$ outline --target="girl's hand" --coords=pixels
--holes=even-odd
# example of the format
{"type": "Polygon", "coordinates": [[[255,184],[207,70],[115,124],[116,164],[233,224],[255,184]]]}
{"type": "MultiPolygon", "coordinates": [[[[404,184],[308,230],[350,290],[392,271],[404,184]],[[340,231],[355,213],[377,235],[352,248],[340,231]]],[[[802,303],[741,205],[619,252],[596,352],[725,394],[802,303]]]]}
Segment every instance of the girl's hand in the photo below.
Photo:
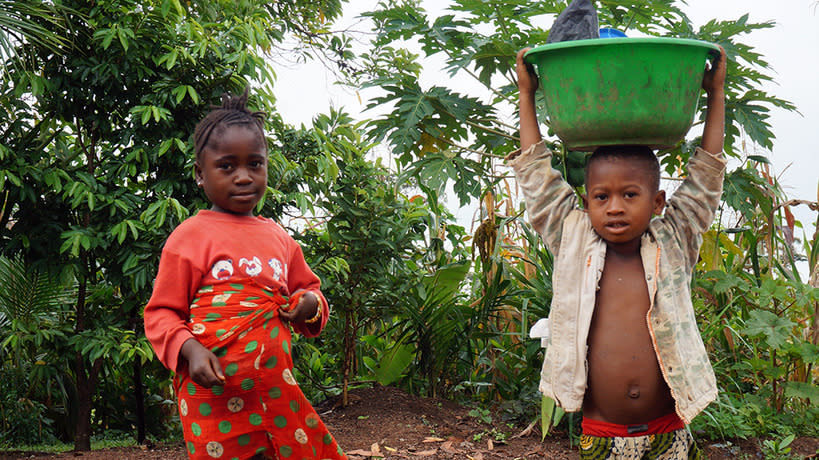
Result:
{"type": "Polygon", "coordinates": [[[301,295],[297,304],[289,309],[288,310],[280,309],[279,311],[279,315],[282,320],[294,323],[302,323],[315,317],[318,313],[320,306],[318,298],[314,293],[308,291],[301,295]]]}
{"type": "Polygon", "coordinates": [[[191,338],[184,342],[180,351],[180,355],[188,362],[189,372],[192,380],[197,384],[205,388],[209,388],[215,385],[223,385],[225,382],[225,377],[217,357],[211,351],[206,348],[195,338],[191,338]]]}
{"type": "Polygon", "coordinates": [[[539,86],[539,81],[532,65],[525,62],[524,59],[524,55],[530,48],[526,47],[518,52],[516,58],[516,70],[518,82],[518,88],[521,95],[533,95],[539,86]]]}

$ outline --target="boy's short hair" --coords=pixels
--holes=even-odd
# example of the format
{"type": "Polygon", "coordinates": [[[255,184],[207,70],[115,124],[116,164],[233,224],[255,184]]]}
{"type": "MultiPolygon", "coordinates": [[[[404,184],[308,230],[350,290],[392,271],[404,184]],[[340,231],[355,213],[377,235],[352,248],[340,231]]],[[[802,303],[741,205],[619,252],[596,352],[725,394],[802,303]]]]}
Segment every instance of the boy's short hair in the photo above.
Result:
{"type": "Polygon", "coordinates": [[[607,159],[619,159],[636,162],[646,172],[648,182],[653,186],[655,191],[659,190],[660,182],[660,166],[658,158],[650,147],[643,145],[617,145],[615,146],[602,146],[597,148],[587,160],[585,171],[585,181],[588,182],[588,173],[590,165],[597,161],[607,159]]]}

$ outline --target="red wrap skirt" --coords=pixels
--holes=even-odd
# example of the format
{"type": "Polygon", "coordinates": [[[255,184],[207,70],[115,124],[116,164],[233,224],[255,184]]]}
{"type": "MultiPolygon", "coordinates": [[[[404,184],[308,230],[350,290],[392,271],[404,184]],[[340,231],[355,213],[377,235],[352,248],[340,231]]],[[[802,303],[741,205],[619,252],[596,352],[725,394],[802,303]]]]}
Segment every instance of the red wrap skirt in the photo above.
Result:
{"type": "Polygon", "coordinates": [[[246,459],[258,454],[275,459],[347,459],[344,454],[300,389],[293,376],[290,328],[279,319],[278,310],[287,304],[287,299],[248,280],[245,284],[225,283],[200,288],[191,306],[190,330],[198,340],[218,357],[226,378],[225,385],[205,388],[195,384],[185,370],[175,378],[179,412],[188,454],[191,459],[246,459]]]}

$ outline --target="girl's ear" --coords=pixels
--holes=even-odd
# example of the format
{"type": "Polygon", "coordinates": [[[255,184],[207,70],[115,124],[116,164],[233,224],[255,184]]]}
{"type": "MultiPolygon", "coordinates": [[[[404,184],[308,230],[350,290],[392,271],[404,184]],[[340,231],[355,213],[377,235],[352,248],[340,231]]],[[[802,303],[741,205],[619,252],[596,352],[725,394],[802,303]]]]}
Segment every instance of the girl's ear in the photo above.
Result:
{"type": "Polygon", "coordinates": [[[198,161],[197,160],[194,164],[195,179],[198,187],[201,188],[203,187],[203,181],[204,181],[201,167],[198,161]]]}
{"type": "Polygon", "coordinates": [[[654,215],[662,215],[666,202],[666,195],[664,190],[659,190],[655,196],[654,201],[654,209],[653,211],[654,215]]]}

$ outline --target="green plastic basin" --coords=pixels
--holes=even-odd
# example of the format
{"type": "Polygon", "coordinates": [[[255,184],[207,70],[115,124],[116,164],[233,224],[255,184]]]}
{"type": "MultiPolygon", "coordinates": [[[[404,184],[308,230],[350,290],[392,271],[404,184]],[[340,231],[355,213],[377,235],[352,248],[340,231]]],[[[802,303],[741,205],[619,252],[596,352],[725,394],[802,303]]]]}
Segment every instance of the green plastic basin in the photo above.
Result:
{"type": "Polygon", "coordinates": [[[570,150],[591,151],[602,145],[647,145],[657,149],[669,148],[681,140],[691,127],[697,108],[706,61],[709,55],[719,56],[719,48],[713,44],[698,40],[653,37],[649,38],[615,38],[580,40],[555,43],[536,47],[526,53],[525,60],[536,67],[541,90],[544,95],[551,128],[570,150]]]}

